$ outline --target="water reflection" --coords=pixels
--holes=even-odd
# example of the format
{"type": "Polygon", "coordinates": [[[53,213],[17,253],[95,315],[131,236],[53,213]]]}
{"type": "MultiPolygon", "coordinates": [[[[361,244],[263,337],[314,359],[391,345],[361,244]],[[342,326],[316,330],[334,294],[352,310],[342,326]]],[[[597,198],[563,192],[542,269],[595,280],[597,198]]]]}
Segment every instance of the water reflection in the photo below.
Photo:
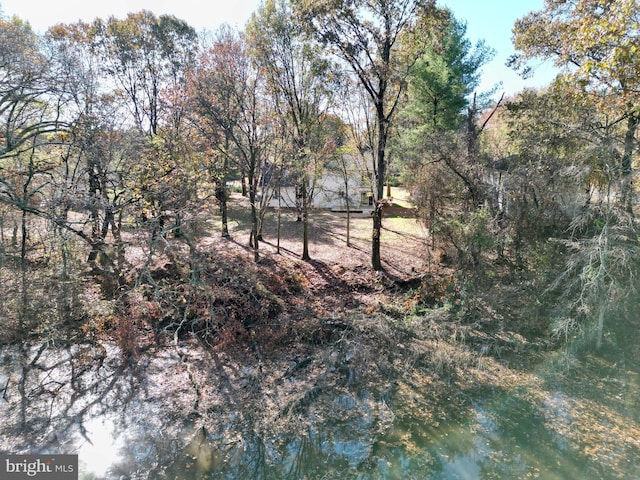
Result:
{"type": "MultiPolygon", "coordinates": [[[[131,362],[123,360],[115,347],[82,345],[55,348],[46,344],[29,347],[4,347],[1,352],[0,384],[3,394],[1,402],[0,451],[4,453],[79,453],[82,479],[289,479],[342,478],[365,479],[501,479],[524,478],[557,479],[640,478],[640,438],[637,370],[628,368],[612,370],[612,363],[606,362],[607,374],[602,374],[602,358],[587,358],[580,368],[561,377],[539,375],[537,383],[489,395],[477,395],[463,408],[447,404],[439,406],[448,415],[437,422],[425,420],[415,406],[428,404],[416,389],[410,402],[406,396],[366,384],[364,375],[340,376],[335,383],[314,386],[292,403],[281,402],[287,418],[273,417],[266,421],[237,401],[241,389],[253,389],[252,382],[222,376],[230,371],[223,363],[209,362],[211,371],[206,372],[193,351],[188,358],[178,350],[159,351],[131,362]]],[[[258,370],[248,367],[236,371],[245,378],[257,378],[258,370]]]]}
{"type": "Polygon", "coordinates": [[[84,474],[84,478],[98,478],[105,477],[110,468],[119,461],[121,452],[125,447],[123,436],[116,436],[115,427],[110,419],[102,417],[95,417],[88,420],[85,424],[86,435],[80,442],[77,447],[77,452],[80,464],[79,467],[84,474]]]}

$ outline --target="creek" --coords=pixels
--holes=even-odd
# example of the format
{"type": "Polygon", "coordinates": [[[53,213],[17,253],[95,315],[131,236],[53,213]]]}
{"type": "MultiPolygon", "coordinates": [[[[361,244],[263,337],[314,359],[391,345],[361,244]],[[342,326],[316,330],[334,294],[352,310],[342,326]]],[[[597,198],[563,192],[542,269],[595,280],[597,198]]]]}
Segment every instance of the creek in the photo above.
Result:
{"type": "Polygon", "coordinates": [[[114,345],[31,345],[0,348],[0,453],[78,453],[81,479],[316,479],[339,478],[368,479],[594,479],[640,478],[640,369],[623,352],[572,355],[548,354],[530,371],[515,371],[519,379],[506,388],[495,386],[467,392],[422,396],[419,390],[407,391],[402,382],[391,379],[383,386],[370,384],[357,368],[347,369],[337,387],[321,380],[298,389],[298,398],[284,394],[306,380],[293,374],[258,387],[262,366],[237,364],[187,345],[157,350],[126,362],[114,345]]]}

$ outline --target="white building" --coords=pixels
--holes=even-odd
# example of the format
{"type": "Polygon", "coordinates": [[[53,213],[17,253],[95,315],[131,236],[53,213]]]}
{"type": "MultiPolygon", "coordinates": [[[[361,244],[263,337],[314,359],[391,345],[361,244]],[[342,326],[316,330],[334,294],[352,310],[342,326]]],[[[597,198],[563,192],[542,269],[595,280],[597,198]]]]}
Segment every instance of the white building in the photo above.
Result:
{"type": "MultiPolygon", "coordinates": [[[[371,183],[366,174],[351,157],[346,156],[341,159],[329,163],[323,170],[321,176],[311,179],[308,191],[312,198],[312,207],[317,208],[329,209],[336,211],[367,212],[373,210],[374,200],[371,183]]],[[[296,208],[299,190],[292,181],[284,180],[278,186],[274,186],[274,192],[269,203],[269,207],[296,208]]]]}

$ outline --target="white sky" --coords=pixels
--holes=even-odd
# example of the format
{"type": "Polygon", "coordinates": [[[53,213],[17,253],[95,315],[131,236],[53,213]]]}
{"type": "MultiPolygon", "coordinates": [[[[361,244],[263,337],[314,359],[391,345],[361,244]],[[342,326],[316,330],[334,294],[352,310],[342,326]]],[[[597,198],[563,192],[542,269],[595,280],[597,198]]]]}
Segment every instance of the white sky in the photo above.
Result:
{"type": "MultiPolygon", "coordinates": [[[[172,14],[184,20],[197,30],[214,30],[224,22],[241,30],[261,0],[0,0],[0,8],[5,16],[15,15],[30,22],[35,31],[42,33],[55,23],[72,23],[79,20],[90,21],[97,17],[106,18],[110,16],[123,17],[128,13],[147,9],[157,14],[172,14]]],[[[467,36],[474,43],[479,39],[484,39],[486,43],[497,51],[494,61],[484,67],[482,82],[478,91],[487,91],[499,81],[503,82],[502,90],[511,95],[527,86],[541,86],[549,83],[554,75],[554,70],[545,64],[532,79],[524,81],[503,64],[513,52],[511,44],[511,29],[515,20],[532,10],[540,10],[545,0],[439,0],[439,4],[449,6],[457,18],[467,22],[467,36]]]]}
{"type": "Polygon", "coordinates": [[[49,27],[57,23],[73,23],[80,19],[84,21],[90,21],[98,17],[106,19],[110,16],[125,17],[127,13],[140,11],[144,9],[152,11],[157,15],[164,14],[172,14],[179,18],[184,20],[199,31],[205,28],[213,30],[220,24],[225,23],[241,28],[259,4],[259,0],[71,0],[0,0],[0,5],[5,16],[10,16],[14,14],[29,22],[36,31],[43,32],[49,27]]]}

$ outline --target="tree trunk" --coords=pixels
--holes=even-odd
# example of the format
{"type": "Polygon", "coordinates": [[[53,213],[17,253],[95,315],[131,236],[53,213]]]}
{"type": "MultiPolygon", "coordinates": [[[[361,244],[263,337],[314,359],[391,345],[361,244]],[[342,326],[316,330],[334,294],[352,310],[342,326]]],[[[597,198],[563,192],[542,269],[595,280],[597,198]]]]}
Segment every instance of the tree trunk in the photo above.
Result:
{"type": "Polygon", "coordinates": [[[257,181],[255,181],[252,174],[249,179],[249,196],[251,211],[252,230],[251,231],[250,245],[252,246],[254,255],[254,262],[258,263],[259,259],[259,251],[258,228],[259,219],[258,218],[258,212],[256,207],[256,203],[257,181]]]}
{"type": "Polygon", "coordinates": [[[23,210],[21,221],[21,259],[20,263],[21,285],[21,303],[19,315],[19,325],[20,337],[21,339],[26,332],[28,319],[29,299],[29,285],[27,271],[28,273],[26,254],[27,256],[27,239],[28,235],[27,226],[27,212],[23,210]]]}
{"type": "Polygon", "coordinates": [[[308,261],[311,259],[309,253],[309,244],[308,205],[309,201],[308,200],[307,179],[305,174],[302,180],[301,188],[302,206],[303,237],[303,249],[301,259],[304,261],[308,261]]]}
{"type": "Polygon", "coordinates": [[[347,247],[351,247],[350,235],[350,231],[351,215],[350,208],[351,207],[347,206],[347,210],[346,229],[346,243],[347,247]]]}
{"type": "Polygon", "coordinates": [[[224,198],[221,203],[220,207],[222,219],[222,234],[221,232],[222,237],[226,238],[230,237],[228,226],[228,217],[226,193],[226,188],[223,194],[224,198]]]}
{"type": "Polygon", "coordinates": [[[247,183],[244,169],[241,174],[241,193],[243,197],[247,197],[248,195],[247,183]]]}
{"type": "Polygon", "coordinates": [[[101,228],[96,232],[96,236],[93,236],[94,246],[90,252],[86,262],[91,265],[95,262],[101,252],[106,256],[102,248],[96,248],[99,246],[104,247],[105,241],[109,230],[109,226],[111,222],[115,223],[115,220],[113,216],[112,210],[109,206],[105,210],[105,216],[102,222],[101,228]]]}
{"type": "Polygon", "coordinates": [[[625,136],[624,153],[621,160],[621,198],[622,204],[629,214],[633,215],[633,199],[634,195],[633,191],[632,174],[632,159],[636,144],[635,137],[640,119],[640,114],[636,113],[629,114],[627,122],[627,128],[625,136]]]}
{"type": "MultiPolygon", "coordinates": [[[[227,203],[229,195],[228,193],[227,186],[228,165],[229,161],[228,157],[225,153],[223,160],[223,171],[221,177],[219,188],[220,188],[220,206],[222,227],[222,231],[221,233],[223,238],[227,238],[230,236],[228,228],[228,220],[227,203]]],[[[230,143],[229,134],[225,133],[225,152],[228,152],[230,143]]]]}
{"type": "Polygon", "coordinates": [[[603,300],[600,305],[599,310],[596,334],[596,350],[600,349],[602,345],[602,341],[604,328],[604,318],[606,310],[606,302],[603,300]]]}
{"type": "Polygon", "coordinates": [[[27,212],[23,210],[21,218],[21,257],[20,255],[21,263],[20,261],[22,271],[26,271],[27,241],[28,236],[27,223],[27,212]]]}
{"type": "Polygon", "coordinates": [[[376,203],[373,215],[372,247],[372,268],[376,271],[383,271],[381,260],[380,249],[380,239],[382,224],[382,203],[376,203]]]}
{"type": "Polygon", "coordinates": [[[281,189],[279,184],[278,186],[278,196],[277,219],[277,254],[280,254],[281,226],[281,189]]]}
{"type": "Polygon", "coordinates": [[[350,236],[351,210],[350,207],[348,177],[346,171],[344,176],[345,182],[345,194],[346,216],[347,214],[346,223],[346,243],[347,247],[351,247],[350,236]]]}
{"type": "Polygon", "coordinates": [[[384,193],[384,184],[386,169],[386,159],[385,159],[387,135],[387,119],[384,113],[384,107],[381,103],[377,108],[378,126],[377,168],[376,177],[376,192],[373,216],[372,243],[372,252],[371,256],[372,262],[372,268],[377,271],[382,271],[381,254],[381,240],[382,218],[383,214],[382,205],[382,201],[384,193]]]}

